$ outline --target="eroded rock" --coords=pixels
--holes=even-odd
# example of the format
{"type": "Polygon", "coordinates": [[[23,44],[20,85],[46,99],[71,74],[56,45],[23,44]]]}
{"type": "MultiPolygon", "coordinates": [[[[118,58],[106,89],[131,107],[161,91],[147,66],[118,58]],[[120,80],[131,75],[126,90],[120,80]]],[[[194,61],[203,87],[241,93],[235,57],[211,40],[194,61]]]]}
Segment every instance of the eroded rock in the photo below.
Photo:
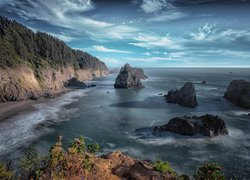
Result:
{"type": "Polygon", "coordinates": [[[190,82],[187,82],[184,86],[179,89],[181,90],[173,90],[169,91],[167,95],[165,95],[165,97],[168,103],[173,103],[181,105],[185,107],[195,108],[198,104],[196,97],[196,92],[194,84],[190,82]]]}

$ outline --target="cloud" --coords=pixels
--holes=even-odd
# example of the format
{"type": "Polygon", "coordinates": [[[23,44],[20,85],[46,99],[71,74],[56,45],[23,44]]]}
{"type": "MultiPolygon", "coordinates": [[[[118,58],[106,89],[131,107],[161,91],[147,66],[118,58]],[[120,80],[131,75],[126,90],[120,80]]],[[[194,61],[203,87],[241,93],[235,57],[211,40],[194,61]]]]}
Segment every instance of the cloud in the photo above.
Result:
{"type": "Polygon", "coordinates": [[[152,22],[157,22],[166,21],[164,22],[174,20],[181,19],[188,16],[185,15],[187,14],[182,13],[184,12],[169,10],[171,11],[165,12],[163,12],[152,17],[148,19],[147,20],[147,21],[152,22]]]}
{"type": "Polygon", "coordinates": [[[180,44],[176,41],[167,36],[159,36],[143,34],[140,34],[132,39],[137,42],[134,42],[128,43],[135,46],[142,47],[150,49],[160,48],[161,49],[181,49],[183,48],[181,44],[180,44]]]}
{"type": "Polygon", "coordinates": [[[189,35],[194,39],[192,40],[201,41],[220,42],[226,42],[235,41],[239,40],[246,41],[250,42],[250,30],[248,29],[243,29],[245,30],[239,29],[241,30],[235,29],[228,29],[224,30],[222,29],[218,29],[216,26],[218,25],[215,23],[206,23],[204,26],[198,29],[198,32],[192,33],[189,35]]]}
{"type": "Polygon", "coordinates": [[[94,9],[95,8],[94,3],[90,0],[45,0],[41,1],[37,0],[23,0],[7,1],[5,0],[0,3],[1,8],[7,9],[10,11],[16,13],[20,17],[28,21],[33,21],[46,22],[53,26],[60,28],[67,29],[69,33],[74,34],[80,36],[87,35],[91,38],[95,40],[96,38],[103,39],[125,39],[131,37],[131,33],[138,32],[137,28],[126,25],[118,25],[102,21],[87,17],[85,13],[94,9]]]}
{"type": "Polygon", "coordinates": [[[140,6],[142,10],[146,13],[151,13],[159,11],[168,6],[171,6],[171,4],[167,3],[166,0],[143,0],[141,6],[140,6]]]}
{"type": "Polygon", "coordinates": [[[101,52],[116,53],[122,53],[129,54],[133,52],[129,51],[119,50],[115,49],[107,48],[103,46],[93,46],[91,49],[95,51],[101,52]]]}

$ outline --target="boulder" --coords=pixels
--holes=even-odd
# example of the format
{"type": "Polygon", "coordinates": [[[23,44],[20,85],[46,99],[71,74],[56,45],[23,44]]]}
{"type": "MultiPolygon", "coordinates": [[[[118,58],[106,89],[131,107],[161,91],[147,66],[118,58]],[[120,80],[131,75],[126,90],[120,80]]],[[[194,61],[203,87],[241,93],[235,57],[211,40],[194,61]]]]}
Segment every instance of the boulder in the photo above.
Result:
{"type": "Polygon", "coordinates": [[[78,80],[78,79],[74,77],[70,79],[65,83],[65,87],[78,88],[86,88],[86,84],[83,82],[78,80]]]}
{"type": "Polygon", "coordinates": [[[173,103],[181,105],[185,107],[195,108],[198,104],[196,97],[196,91],[193,83],[189,82],[188,82],[179,90],[173,90],[169,91],[167,95],[165,95],[165,97],[168,103],[173,103]]]}
{"type": "Polygon", "coordinates": [[[170,119],[168,123],[162,126],[158,126],[154,127],[154,132],[170,131],[178,134],[183,135],[193,136],[197,134],[201,134],[205,136],[212,137],[213,137],[217,136],[221,134],[223,135],[228,134],[228,130],[226,127],[224,120],[223,120],[217,116],[213,116],[213,115],[208,114],[200,117],[195,116],[191,117],[183,116],[185,117],[177,117],[170,119]]]}
{"type": "Polygon", "coordinates": [[[204,80],[200,83],[203,84],[207,84],[207,82],[208,81],[204,80]]]}
{"type": "Polygon", "coordinates": [[[144,74],[143,70],[138,68],[132,68],[129,64],[125,64],[121,69],[116,79],[114,86],[116,88],[142,88],[144,87],[141,82],[140,79],[144,79],[148,77],[145,75],[144,74]]]}
{"type": "Polygon", "coordinates": [[[228,87],[226,93],[225,91],[224,98],[225,98],[234,104],[243,108],[246,108],[250,109],[250,83],[249,81],[241,80],[235,80],[231,81],[228,87]]]}

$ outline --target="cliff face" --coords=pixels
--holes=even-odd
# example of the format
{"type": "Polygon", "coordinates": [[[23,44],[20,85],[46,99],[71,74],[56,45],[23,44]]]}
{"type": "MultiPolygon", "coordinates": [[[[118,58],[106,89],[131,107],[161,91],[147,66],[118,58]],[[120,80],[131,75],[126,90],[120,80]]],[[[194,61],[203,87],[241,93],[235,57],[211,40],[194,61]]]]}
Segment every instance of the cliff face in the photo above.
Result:
{"type": "Polygon", "coordinates": [[[106,65],[98,59],[84,52],[78,50],[74,50],[69,47],[63,42],[45,33],[39,32],[35,33],[15,21],[11,21],[1,16],[0,17],[0,102],[20,100],[31,99],[49,93],[54,93],[63,89],[65,84],[70,78],[75,77],[81,81],[90,80],[94,77],[99,77],[108,74],[108,69],[106,65]]]}

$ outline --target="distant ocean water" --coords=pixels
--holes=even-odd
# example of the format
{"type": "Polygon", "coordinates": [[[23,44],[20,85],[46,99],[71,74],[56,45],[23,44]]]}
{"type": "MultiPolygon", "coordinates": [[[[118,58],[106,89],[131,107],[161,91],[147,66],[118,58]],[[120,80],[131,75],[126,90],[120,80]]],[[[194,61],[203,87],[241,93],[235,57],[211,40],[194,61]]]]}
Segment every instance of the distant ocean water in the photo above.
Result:
{"type": "Polygon", "coordinates": [[[106,77],[97,79],[90,83],[97,84],[96,88],[85,90],[79,90],[67,93],[53,100],[49,100],[41,104],[35,105],[36,111],[27,112],[11,118],[10,120],[0,123],[0,155],[3,157],[10,153],[8,157],[14,159],[18,157],[24,145],[35,144],[41,152],[47,152],[56,139],[57,135],[64,135],[63,143],[66,147],[70,140],[80,135],[86,136],[86,142],[98,142],[101,147],[101,153],[106,153],[111,151],[117,149],[137,158],[154,160],[161,159],[169,161],[173,167],[178,172],[185,173],[191,175],[195,171],[197,166],[201,165],[207,162],[217,162],[224,166],[228,178],[233,175],[241,179],[250,179],[250,116],[247,116],[250,110],[245,110],[235,106],[223,98],[223,94],[231,80],[238,79],[250,80],[250,69],[239,69],[171,68],[149,68],[144,70],[149,79],[144,81],[145,88],[136,90],[134,89],[114,89],[113,86],[115,80],[116,74],[112,74],[106,77]],[[219,116],[224,119],[229,130],[229,136],[220,136],[212,139],[199,137],[195,138],[185,137],[170,133],[166,133],[164,136],[158,137],[153,136],[148,127],[165,124],[173,117],[188,115],[203,115],[208,113],[219,116]],[[174,104],[167,104],[162,96],[158,95],[161,93],[165,94],[169,90],[179,88],[189,80],[195,84],[199,106],[195,109],[187,108],[174,104]],[[201,84],[201,80],[207,80],[207,85],[201,84]],[[9,150],[16,146],[15,154],[9,150]]]}

